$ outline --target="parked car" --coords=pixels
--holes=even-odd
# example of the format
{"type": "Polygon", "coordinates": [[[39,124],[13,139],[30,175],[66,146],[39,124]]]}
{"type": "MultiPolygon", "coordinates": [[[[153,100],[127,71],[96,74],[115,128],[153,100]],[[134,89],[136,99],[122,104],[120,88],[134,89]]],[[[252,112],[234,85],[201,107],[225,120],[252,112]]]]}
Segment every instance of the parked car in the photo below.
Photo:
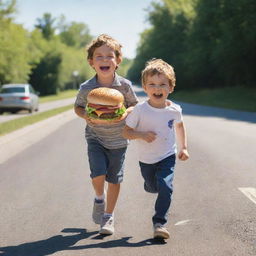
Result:
{"type": "Polygon", "coordinates": [[[38,111],[39,107],[39,96],[38,98],[39,93],[35,91],[31,85],[29,84],[6,84],[1,87],[0,92],[0,115],[4,112],[10,112],[15,113],[20,110],[28,110],[30,114],[34,111],[38,111]]]}

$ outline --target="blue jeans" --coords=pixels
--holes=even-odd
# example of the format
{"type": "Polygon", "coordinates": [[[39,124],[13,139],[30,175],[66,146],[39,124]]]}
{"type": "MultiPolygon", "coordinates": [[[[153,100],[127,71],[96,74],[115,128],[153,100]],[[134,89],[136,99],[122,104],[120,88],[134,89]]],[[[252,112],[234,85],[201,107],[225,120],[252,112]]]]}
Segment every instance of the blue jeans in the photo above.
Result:
{"type": "Polygon", "coordinates": [[[155,204],[155,213],[152,218],[153,224],[160,223],[164,225],[167,221],[169,209],[170,208],[173,190],[173,185],[172,185],[174,174],[174,170],[176,159],[176,155],[174,154],[156,163],[152,164],[148,164],[140,162],[141,173],[144,179],[144,188],[147,192],[152,193],[158,193],[158,195],[155,204]]]}

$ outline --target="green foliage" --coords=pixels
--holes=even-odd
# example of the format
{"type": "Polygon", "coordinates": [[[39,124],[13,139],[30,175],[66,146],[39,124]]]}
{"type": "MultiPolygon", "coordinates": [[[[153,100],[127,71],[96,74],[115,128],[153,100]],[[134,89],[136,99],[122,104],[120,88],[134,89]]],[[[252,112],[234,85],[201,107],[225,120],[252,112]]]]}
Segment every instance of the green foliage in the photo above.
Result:
{"type": "Polygon", "coordinates": [[[80,83],[86,80],[90,77],[94,75],[94,72],[89,65],[85,58],[85,56],[84,49],[80,48],[80,49],[68,47],[64,45],[61,50],[62,61],[60,65],[59,76],[58,80],[59,82],[59,89],[62,90],[74,88],[74,89],[78,87],[80,83]]]}
{"type": "Polygon", "coordinates": [[[22,26],[12,23],[11,18],[15,11],[16,0],[12,0],[10,1],[0,1],[0,84],[12,82],[19,82],[21,83],[27,81],[30,68],[29,63],[29,54],[27,32],[22,26]]]}
{"type": "Polygon", "coordinates": [[[182,13],[187,17],[189,18],[193,18],[195,16],[195,12],[194,8],[198,0],[163,0],[163,2],[169,11],[174,15],[182,13]]]}
{"type": "Polygon", "coordinates": [[[123,58],[122,62],[121,63],[118,68],[117,73],[121,76],[126,77],[127,75],[127,73],[132,64],[132,60],[127,58],[123,58]]]}
{"type": "Polygon", "coordinates": [[[46,40],[44,38],[41,32],[37,28],[30,33],[28,35],[29,40],[28,44],[29,52],[29,63],[32,69],[33,68],[40,62],[40,61],[43,57],[49,50],[49,42],[46,40]]]}
{"type": "Polygon", "coordinates": [[[10,0],[8,1],[0,0],[0,20],[5,19],[11,20],[12,15],[15,13],[16,9],[16,0],[10,0]]]}
{"type": "Polygon", "coordinates": [[[0,83],[20,82],[21,83],[27,81],[30,70],[29,61],[29,54],[27,32],[20,25],[14,24],[6,20],[1,20],[0,25],[0,83]]]}
{"type": "Polygon", "coordinates": [[[148,11],[148,17],[151,27],[146,30],[142,33],[139,45],[137,49],[137,55],[128,73],[129,78],[136,81],[140,80],[140,73],[144,66],[146,61],[153,57],[161,58],[174,66],[177,78],[177,89],[187,88],[206,87],[210,88],[226,86],[239,86],[255,87],[256,79],[256,72],[253,70],[256,63],[256,53],[255,49],[256,41],[256,5],[254,0],[235,0],[231,3],[227,0],[162,0],[159,4],[152,3],[148,11]]]}
{"type": "Polygon", "coordinates": [[[62,42],[68,46],[78,48],[84,47],[86,45],[92,40],[92,37],[89,32],[89,29],[87,25],[83,23],[71,22],[70,24],[66,23],[65,18],[66,17],[62,16],[61,20],[58,26],[58,27],[60,31],[59,36],[62,42]]]}
{"type": "Polygon", "coordinates": [[[151,24],[152,24],[152,28],[144,31],[141,35],[141,40],[138,48],[137,49],[137,55],[130,70],[129,69],[128,74],[129,78],[137,82],[140,80],[140,75],[141,71],[144,67],[147,61],[153,58],[161,58],[169,63],[175,67],[176,73],[180,73],[184,68],[184,64],[181,60],[181,57],[185,49],[186,44],[185,44],[187,36],[189,25],[189,21],[185,14],[180,11],[174,15],[174,11],[170,11],[165,4],[152,4],[153,9],[149,12],[148,19],[151,24]]]}
{"type": "Polygon", "coordinates": [[[240,85],[255,86],[256,77],[253,68],[256,61],[255,42],[256,44],[256,8],[255,1],[234,0],[230,5],[230,1],[224,0],[212,1],[210,0],[198,1],[196,9],[197,15],[194,21],[189,40],[190,44],[188,48],[188,60],[187,64],[191,67],[190,76],[190,80],[194,77],[194,82],[190,85],[202,87],[206,85],[209,87],[228,86],[236,86],[240,85]]]}
{"type": "Polygon", "coordinates": [[[94,74],[86,60],[83,47],[92,38],[86,24],[73,22],[69,25],[58,35],[55,34],[55,23],[56,19],[49,14],[44,14],[43,18],[39,18],[35,29],[30,33],[20,25],[13,23],[10,16],[14,10],[14,5],[16,1],[12,1],[8,4],[1,1],[0,4],[0,84],[18,82],[29,82],[43,95],[55,94],[59,91],[65,90],[71,88],[77,88],[82,81],[86,80],[94,74]]]}
{"type": "Polygon", "coordinates": [[[37,24],[34,26],[37,28],[41,31],[45,39],[49,40],[52,39],[55,33],[55,28],[54,24],[56,19],[52,17],[50,13],[45,13],[42,18],[37,18],[37,24]]]}
{"type": "Polygon", "coordinates": [[[41,95],[45,95],[56,94],[58,91],[58,76],[59,66],[61,62],[61,57],[60,53],[49,53],[44,56],[41,60],[39,64],[32,70],[32,73],[30,77],[30,83],[34,86],[35,90],[40,91],[41,95]]]}

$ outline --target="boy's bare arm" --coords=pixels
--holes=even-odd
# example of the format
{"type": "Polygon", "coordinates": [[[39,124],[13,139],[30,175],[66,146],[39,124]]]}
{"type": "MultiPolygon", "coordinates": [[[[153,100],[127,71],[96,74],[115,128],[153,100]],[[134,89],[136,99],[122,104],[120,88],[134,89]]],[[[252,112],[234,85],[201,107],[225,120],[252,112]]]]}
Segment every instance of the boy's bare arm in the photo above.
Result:
{"type": "Polygon", "coordinates": [[[189,154],[187,148],[187,138],[185,126],[183,122],[179,122],[181,123],[177,123],[175,126],[176,131],[179,145],[179,151],[178,158],[181,160],[187,160],[189,158],[189,154]]]}
{"type": "Polygon", "coordinates": [[[85,108],[77,106],[74,106],[74,110],[77,115],[82,118],[86,120],[87,119],[87,115],[85,109],[85,108]]]}
{"type": "Polygon", "coordinates": [[[92,123],[85,110],[85,108],[77,106],[74,106],[74,110],[77,115],[82,118],[86,120],[87,123],[92,123]]]}
{"type": "Polygon", "coordinates": [[[149,143],[155,140],[156,138],[156,134],[154,132],[148,131],[150,132],[145,132],[137,131],[126,125],[123,130],[122,133],[123,137],[127,139],[133,140],[134,139],[140,139],[144,140],[149,143]]]}

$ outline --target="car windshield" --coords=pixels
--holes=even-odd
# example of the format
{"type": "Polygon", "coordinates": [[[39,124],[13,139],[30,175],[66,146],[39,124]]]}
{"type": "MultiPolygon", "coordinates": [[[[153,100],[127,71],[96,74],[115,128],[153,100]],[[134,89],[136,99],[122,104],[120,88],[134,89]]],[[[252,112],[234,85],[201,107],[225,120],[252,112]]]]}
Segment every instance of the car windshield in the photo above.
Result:
{"type": "Polygon", "coordinates": [[[23,87],[10,87],[6,88],[2,88],[0,91],[0,93],[21,93],[25,92],[25,88],[23,87]]]}

